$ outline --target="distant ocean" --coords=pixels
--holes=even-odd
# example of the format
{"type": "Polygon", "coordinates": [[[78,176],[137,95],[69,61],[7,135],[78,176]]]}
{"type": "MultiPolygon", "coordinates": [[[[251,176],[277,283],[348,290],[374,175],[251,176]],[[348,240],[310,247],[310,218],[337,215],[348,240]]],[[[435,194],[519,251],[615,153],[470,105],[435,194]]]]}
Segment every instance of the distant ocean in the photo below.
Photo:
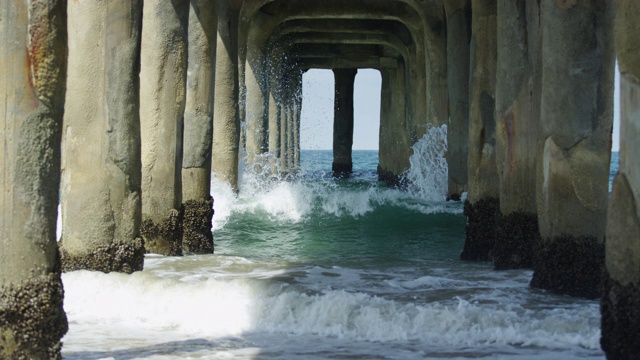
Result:
{"type": "MultiPolygon", "coordinates": [[[[447,175],[418,170],[425,182],[405,193],[377,182],[377,151],[354,151],[354,176],[343,181],[331,178],[332,151],[302,151],[302,176],[285,181],[259,181],[251,173],[243,172],[240,196],[236,197],[226,185],[213,181],[215,255],[175,257],[146,256],[144,271],[129,275],[78,271],[64,274],[65,304],[71,327],[64,340],[63,359],[473,359],[605,359],[599,345],[599,302],[555,295],[528,287],[532,270],[493,271],[489,262],[467,263],[458,260],[465,238],[462,202],[446,202],[441,182],[447,175]]],[[[441,167],[441,163],[422,164],[414,161],[413,170],[424,165],[433,171],[441,167]]],[[[612,159],[612,177],[617,169],[617,152],[612,159]]]]}

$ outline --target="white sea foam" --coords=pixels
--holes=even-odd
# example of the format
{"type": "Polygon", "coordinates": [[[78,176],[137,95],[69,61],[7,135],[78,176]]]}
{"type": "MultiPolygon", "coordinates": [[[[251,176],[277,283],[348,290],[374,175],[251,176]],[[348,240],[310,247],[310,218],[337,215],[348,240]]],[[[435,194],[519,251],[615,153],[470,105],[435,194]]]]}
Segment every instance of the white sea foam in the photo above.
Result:
{"type": "Polygon", "coordinates": [[[408,289],[429,288],[434,289],[455,288],[470,287],[473,283],[468,281],[451,279],[443,277],[431,276],[423,276],[416,279],[400,281],[387,281],[388,284],[393,287],[397,287],[403,289],[408,289]]]}
{"type": "MultiPolygon", "coordinates": [[[[418,188],[417,181],[413,188],[418,190],[407,192],[396,189],[380,187],[376,184],[366,187],[346,187],[337,185],[332,179],[310,182],[300,178],[286,181],[263,177],[244,170],[240,187],[240,191],[237,195],[232,191],[228,184],[213,178],[211,191],[215,201],[214,206],[215,211],[213,226],[214,230],[222,228],[233,213],[250,213],[263,212],[272,219],[281,222],[297,223],[306,220],[314,211],[338,217],[345,216],[358,217],[370,213],[380,206],[388,205],[405,208],[425,214],[442,213],[461,213],[461,206],[436,201],[423,194],[435,192],[430,188],[418,188]]],[[[426,179],[419,184],[425,184],[426,179]]]]}
{"type": "MultiPolygon", "coordinates": [[[[253,333],[277,333],[291,335],[311,335],[356,341],[379,342],[418,342],[431,345],[451,346],[456,348],[487,345],[532,346],[562,349],[579,348],[598,350],[600,336],[596,306],[532,310],[515,303],[485,303],[459,299],[451,301],[427,303],[400,302],[369,294],[338,289],[315,292],[310,292],[286,282],[275,282],[254,277],[237,278],[221,276],[192,277],[187,274],[172,276],[158,276],[152,271],[137,272],[131,275],[77,271],[62,275],[65,288],[65,308],[71,323],[85,326],[152,331],[162,338],[180,336],[211,338],[237,336],[253,333]]],[[[432,286],[448,286],[447,280],[422,278],[408,287],[428,284],[432,286]]]]}
{"type": "Polygon", "coordinates": [[[448,165],[446,160],[447,144],[447,124],[437,127],[431,127],[421,139],[412,146],[413,153],[410,159],[410,168],[405,175],[409,183],[409,191],[416,196],[423,199],[435,201],[441,201],[445,200],[448,186],[448,165]]]}
{"type": "Polygon", "coordinates": [[[160,332],[169,331],[192,335],[209,336],[228,336],[240,334],[255,327],[251,314],[255,304],[257,288],[248,284],[251,280],[222,281],[214,279],[207,279],[196,282],[162,278],[146,272],[139,272],[129,275],[115,273],[107,274],[85,271],[63,274],[63,281],[65,288],[65,310],[71,322],[152,330],[160,332]]]}
{"type": "Polygon", "coordinates": [[[563,310],[544,312],[535,314],[518,306],[489,306],[471,303],[460,298],[456,304],[435,303],[424,305],[401,303],[365,294],[338,290],[319,295],[311,295],[290,291],[266,299],[266,307],[271,311],[264,313],[263,327],[269,330],[293,334],[313,334],[364,341],[419,341],[424,343],[457,346],[472,346],[492,344],[555,347],[566,347],[577,346],[592,349],[598,349],[599,332],[593,321],[593,314],[587,310],[570,314],[563,310]]]}

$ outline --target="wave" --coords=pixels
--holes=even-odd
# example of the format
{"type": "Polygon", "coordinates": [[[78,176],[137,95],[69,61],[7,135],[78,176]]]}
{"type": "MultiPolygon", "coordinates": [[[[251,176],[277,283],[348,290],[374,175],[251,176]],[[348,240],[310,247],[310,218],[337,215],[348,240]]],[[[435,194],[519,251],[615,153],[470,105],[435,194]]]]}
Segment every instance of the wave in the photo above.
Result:
{"type": "MultiPolygon", "coordinates": [[[[597,305],[532,310],[515,303],[482,303],[460,298],[449,301],[425,303],[403,302],[360,292],[332,289],[321,291],[309,291],[288,283],[255,277],[231,278],[218,274],[196,275],[186,272],[178,277],[146,271],[129,275],[79,271],[64,274],[65,306],[70,322],[114,327],[143,329],[209,338],[235,336],[253,333],[277,333],[293,335],[315,335],[357,341],[380,342],[403,342],[412,341],[432,345],[442,345],[459,347],[483,345],[537,346],[557,349],[578,348],[599,350],[599,321],[597,305]]],[[[422,279],[437,287],[442,280],[433,281],[422,279]]]]}
{"type": "Polygon", "coordinates": [[[460,203],[425,200],[409,192],[387,187],[377,183],[361,183],[353,184],[336,182],[332,179],[316,179],[309,181],[303,178],[287,181],[265,179],[261,182],[254,179],[255,175],[245,172],[242,177],[240,194],[235,194],[227,184],[213,178],[211,191],[215,201],[215,210],[213,230],[222,228],[233,214],[263,214],[272,220],[293,223],[299,223],[321,214],[337,217],[346,217],[357,218],[370,214],[380,207],[387,206],[406,209],[421,214],[462,214],[462,207],[460,203]]]}
{"type": "Polygon", "coordinates": [[[316,295],[288,291],[266,299],[264,306],[270,310],[264,313],[263,326],[266,330],[301,335],[311,333],[317,335],[344,338],[361,341],[418,341],[437,345],[468,346],[493,344],[506,345],[553,347],[568,347],[575,346],[598,350],[600,334],[592,312],[587,310],[570,313],[563,309],[534,313],[517,305],[501,306],[487,306],[458,299],[456,304],[433,303],[426,305],[405,304],[361,293],[351,293],[344,290],[338,290],[316,295]]]}

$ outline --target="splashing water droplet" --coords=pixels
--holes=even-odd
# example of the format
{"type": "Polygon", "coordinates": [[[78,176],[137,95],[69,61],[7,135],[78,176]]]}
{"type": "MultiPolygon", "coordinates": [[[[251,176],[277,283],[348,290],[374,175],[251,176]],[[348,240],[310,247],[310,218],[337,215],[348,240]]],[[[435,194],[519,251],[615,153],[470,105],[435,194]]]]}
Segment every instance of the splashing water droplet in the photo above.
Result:
{"type": "Polygon", "coordinates": [[[448,185],[448,165],[445,157],[447,150],[447,125],[443,125],[439,127],[431,127],[423,137],[413,145],[413,154],[410,158],[410,169],[406,172],[404,176],[408,183],[408,190],[412,195],[426,200],[437,201],[441,201],[445,199],[448,185]]]}

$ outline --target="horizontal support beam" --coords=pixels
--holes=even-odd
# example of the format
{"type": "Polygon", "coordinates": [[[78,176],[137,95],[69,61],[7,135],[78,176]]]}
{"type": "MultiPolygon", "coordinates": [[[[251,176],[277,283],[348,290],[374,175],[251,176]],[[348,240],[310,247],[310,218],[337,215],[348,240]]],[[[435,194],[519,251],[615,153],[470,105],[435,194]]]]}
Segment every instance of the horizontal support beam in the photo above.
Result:
{"type": "Polygon", "coordinates": [[[289,53],[291,57],[299,59],[306,58],[344,58],[370,56],[380,57],[384,56],[382,46],[376,45],[343,44],[296,44],[289,49],[289,53]]]}
{"type": "Polygon", "coordinates": [[[385,57],[361,57],[359,58],[307,58],[301,59],[295,62],[296,66],[301,69],[313,69],[311,68],[326,69],[353,68],[371,68],[375,69],[392,68],[397,68],[398,64],[398,59],[385,57]]]}
{"type": "Polygon", "coordinates": [[[348,20],[342,19],[338,20],[332,19],[297,19],[282,22],[272,35],[276,42],[280,38],[292,34],[315,33],[321,33],[330,34],[341,33],[354,34],[359,36],[376,35],[393,35],[406,46],[410,46],[413,42],[411,34],[405,25],[398,21],[394,20],[348,20]]]}

